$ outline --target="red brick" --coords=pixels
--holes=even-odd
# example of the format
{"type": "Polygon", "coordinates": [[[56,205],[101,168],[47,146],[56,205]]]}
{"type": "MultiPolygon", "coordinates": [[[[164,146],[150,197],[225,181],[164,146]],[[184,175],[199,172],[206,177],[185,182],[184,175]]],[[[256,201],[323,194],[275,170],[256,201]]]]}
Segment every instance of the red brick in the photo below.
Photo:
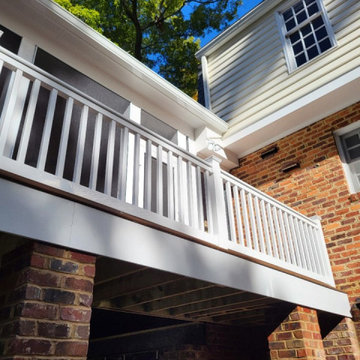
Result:
{"type": "Polygon", "coordinates": [[[87,265],[85,266],[84,267],[84,274],[89,277],[93,278],[95,275],[95,271],[96,269],[94,265],[87,265]]]}
{"type": "Polygon", "coordinates": [[[20,355],[51,355],[51,342],[46,340],[34,339],[29,339],[13,338],[10,342],[7,353],[9,355],[15,354],[20,355]]]}
{"type": "Polygon", "coordinates": [[[87,254],[84,253],[71,251],[69,257],[71,259],[81,263],[94,264],[95,264],[96,258],[96,256],[87,254]]]}
{"type": "Polygon", "coordinates": [[[61,311],[60,316],[62,320],[66,320],[74,322],[89,322],[91,317],[91,310],[86,309],[74,308],[70,307],[66,307],[61,309],[61,311]]]}
{"type": "Polygon", "coordinates": [[[87,307],[91,307],[93,300],[93,295],[87,294],[79,294],[79,301],[78,305],[87,306],[87,307]]]}
{"type": "Polygon", "coordinates": [[[71,329],[69,324],[64,324],[52,322],[39,322],[38,325],[38,334],[40,337],[59,338],[69,338],[71,329]]]}
{"type": "Polygon", "coordinates": [[[36,242],[34,242],[34,251],[39,253],[51,256],[58,257],[64,257],[66,250],[62,248],[54,246],[55,245],[47,245],[42,243],[36,242]]]}
{"type": "Polygon", "coordinates": [[[36,319],[56,319],[58,315],[58,307],[55,305],[51,305],[39,303],[22,303],[24,304],[19,304],[16,309],[16,313],[17,315],[29,318],[36,319]]]}
{"type": "Polygon", "coordinates": [[[93,289],[93,284],[90,280],[84,279],[79,279],[71,277],[67,277],[65,280],[65,285],[64,283],[65,288],[75,290],[83,291],[92,293],[93,289]]]}
{"type": "Polygon", "coordinates": [[[87,342],[69,341],[66,341],[68,342],[59,342],[56,346],[55,354],[59,356],[87,356],[88,344],[87,342]]]}

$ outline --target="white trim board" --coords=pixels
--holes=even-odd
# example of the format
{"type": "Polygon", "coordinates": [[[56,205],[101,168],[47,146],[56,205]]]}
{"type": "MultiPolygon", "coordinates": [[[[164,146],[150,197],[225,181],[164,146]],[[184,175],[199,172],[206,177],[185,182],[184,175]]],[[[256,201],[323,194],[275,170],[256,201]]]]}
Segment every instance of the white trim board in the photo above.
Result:
{"type": "Polygon", "coordinates": [[[242,123],[238,123],[230,127],[228,132],[232,135],[225,136],[222,143],[223,147],[230,150],[235,153],[238,157],[242,157],[260,149],[265,146],[286,136],[310,125],[342,109],[355,103],[360,100],[360,66],[345,74],[275,112],[256,122],[240,129],[242,123]]]}
{"type": "Polygon", "coordinates": [[[185,239],[115,216],[105,212],[16,183],[0,178],[0,231],[50,243],[142,265],[242,290],[343,316],[350,316],[350,306],[346,294],[297,277],[185,239]]]}

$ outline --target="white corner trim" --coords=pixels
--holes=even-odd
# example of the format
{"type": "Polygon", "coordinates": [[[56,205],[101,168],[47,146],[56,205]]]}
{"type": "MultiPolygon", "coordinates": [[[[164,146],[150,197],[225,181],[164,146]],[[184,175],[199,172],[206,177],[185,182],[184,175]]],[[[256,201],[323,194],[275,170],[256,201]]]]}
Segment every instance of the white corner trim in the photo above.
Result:
{"type": "Polygon", "coordinates": [[[209,84],[208,65],[206,56],[202,56],[201,59],[202,76],[203,84],[204,99],[205,103],[205,107],[210,110],[211,110],[211,105],[210,88],[209,84]]]}

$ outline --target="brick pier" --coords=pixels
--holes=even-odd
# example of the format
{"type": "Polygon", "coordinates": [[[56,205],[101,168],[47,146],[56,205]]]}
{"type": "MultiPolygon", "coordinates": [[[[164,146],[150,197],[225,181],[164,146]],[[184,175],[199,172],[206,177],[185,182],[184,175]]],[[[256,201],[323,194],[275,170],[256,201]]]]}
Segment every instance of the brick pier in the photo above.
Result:
{"type": "Polygon", "coordinates": [[[85,254],[35,242],[30,242],[9,253],[2,258],[0,277],[1,282],[0,291],[0,355],[1,359],[19,359],[23,360],[32,359],[86,359],[87,353],[90,324],[93,284],[93,280],[95,273],[95,257],[85,254]]]}

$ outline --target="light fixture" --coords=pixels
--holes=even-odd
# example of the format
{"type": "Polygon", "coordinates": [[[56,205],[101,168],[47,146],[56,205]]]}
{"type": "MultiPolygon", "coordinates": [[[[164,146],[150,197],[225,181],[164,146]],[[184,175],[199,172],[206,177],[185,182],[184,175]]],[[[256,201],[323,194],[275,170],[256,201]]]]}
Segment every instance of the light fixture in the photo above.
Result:
{"type": "Polygon", "coordinates": [[[208,147],[207,145],[208,150],[216,152],[221,150],[222,148],[221,146],[214,141],[212,140],[208,140],[208,147]]]}

